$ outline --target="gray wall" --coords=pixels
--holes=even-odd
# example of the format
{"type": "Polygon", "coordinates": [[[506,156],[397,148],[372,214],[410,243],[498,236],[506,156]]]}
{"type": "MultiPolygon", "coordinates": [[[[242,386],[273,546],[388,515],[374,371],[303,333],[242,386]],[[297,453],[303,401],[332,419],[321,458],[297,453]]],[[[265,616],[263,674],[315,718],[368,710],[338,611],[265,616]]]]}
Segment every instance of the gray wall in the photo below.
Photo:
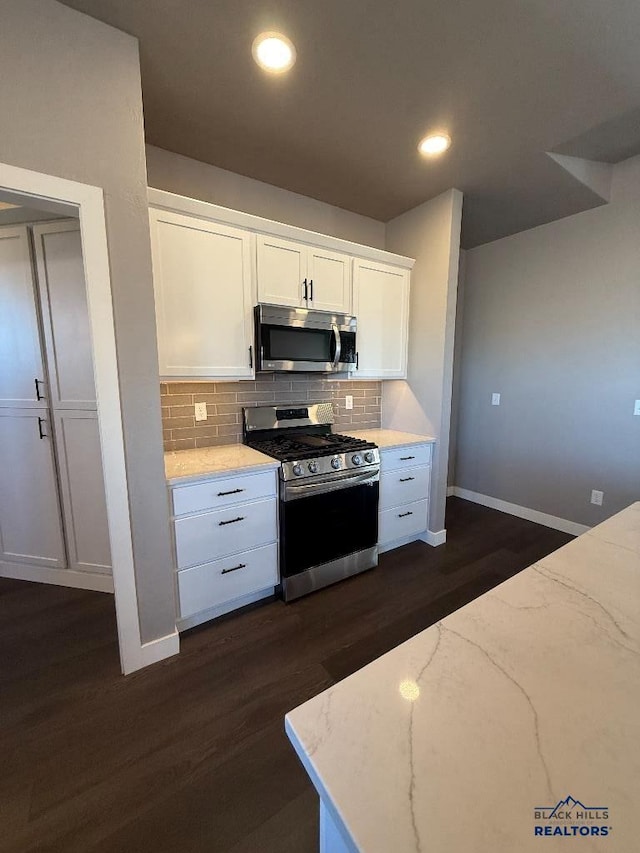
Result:
{"type": "Polygon", "coordinates": [[[640,417],[633,417],[634,399],[640,399],[640,156],[615,166],[611,204],[467,251],[456,482],[457,486],[587,525],[594,525],[640,497],[640,417]],[[593,487],[605,492],[603,507],[589,504],[593,487]],[[502,393],[501,406],[492,408],[489,400],[493,391],[502,393]]]}
{"type": "Polygon", "coordinates": [[[464,312],[464,292],[466,265],[466,251],[461,249],[459,259],[458,288],[457,287],[455,327],[452,386],[452,396],[449,447],[448,472],[448,486],[455,486],[457,442],[460,401],[460,373],[462,353],[462,335],[464,312]]]}
{"type": "Polygon", "coordinates": [[[123,416],[137,589],[143,642],[170,633],[175,628],[168,517],[164,477],[149,232],[146,201],[146,178],[138,50],[135,39],[51,0],[0,0],[0,114],[2,118],[0,162],[98,186],[104,189],[123,416]]]}
{"type": "Polygon", "coordinates": [[[452,189],[387,223],[387,249],[416,259],[411,278],[408,365],[407,381],[388,381],[384,383],[382,406],[382,427],[432,435],[437,438],[433,467],[429,511],[429,531],[438,532],[444,529],[446,499],[455,321],[462,204],[462,192],[452,189]]]}
{"type": "Polygon", "coordinates": [[[149,186],[221,205],[227,207],[377,248],[385,248],[385,225],[381,222],[214,166],[151,146],[147,146],[147,165],[149,186]]]}

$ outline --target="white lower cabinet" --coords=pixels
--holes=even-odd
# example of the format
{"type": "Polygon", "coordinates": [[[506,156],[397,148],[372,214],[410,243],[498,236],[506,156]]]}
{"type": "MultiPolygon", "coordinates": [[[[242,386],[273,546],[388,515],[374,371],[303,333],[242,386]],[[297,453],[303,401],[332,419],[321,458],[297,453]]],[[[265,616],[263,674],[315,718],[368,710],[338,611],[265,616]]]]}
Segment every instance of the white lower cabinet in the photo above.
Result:
{"type": "Polygon", "coordinates": [[[178,588],[180,608],[180,615],[183,619],[202,611],[203,602],[209,608],[226,603],[252,592],[275,586],[278,582],[277,543],[273,543],[262,547],[178,572],[178,588]]]}
{"type": "Polygon", "coordinates": [[[379,512],[379,539],[381,545],[388,545],[409,536],[415,536],[427,530],[427,512],[428,502],[426,499],[379,512]]]}
{"type": "Polygon", "coordinates": [[[174,513],[172,521],[174,537],[179,629],[188,628],[261,598],[272,594],[279,581],[278,572],[276,470],[263,470],[235,475],[214,475],[198,483],[171,486],[170,503],[174,513]]]}
{"type": "Polygon", "coordinates": [[[418,538],[425,534],[428,528],[428,513],[431,471],[431,444],[400,446],[381,450],[380,502],[379,507],[379,551],[384,552],[418,538]]]}
{"type": "Polygon", "coordinates": [[[230,554],[257,547],[275,540],[277,536],[276,517],[276,504],[274,498],[246,504],[237,504],[227,508],[184,518],[180,518],[175,521],[176,560],[178,569],[186,568],[230,554]]]}

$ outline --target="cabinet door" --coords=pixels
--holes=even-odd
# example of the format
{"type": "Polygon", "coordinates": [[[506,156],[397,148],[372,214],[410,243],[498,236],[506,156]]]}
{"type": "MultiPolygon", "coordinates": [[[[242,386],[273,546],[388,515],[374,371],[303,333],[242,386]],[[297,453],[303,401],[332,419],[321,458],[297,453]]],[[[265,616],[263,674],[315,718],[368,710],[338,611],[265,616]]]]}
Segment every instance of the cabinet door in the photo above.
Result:
{"type": "Polygon", "coordinates": [[[249,232],[188,216],[151,209],[150,213],[160,372],[162,377],[245,378],[253,376],[253,305],[251,279],[251,236],[249,232]]]}
{"type": "Polygon", "coordinates": [[[309,247],[308,252],[309,306],[315,309],[347,314],[351,313],[351,257],[343,254],[317,248],[309,247]]]}
{"type": "Polygon", "coordinates": [[[307,247],[302,244],[265,235],[257,234],[257,268],[258,302],[294,307],[307,307],[305,281],[307,277],[307,247]]]}
{"type": "Polygon", "coordinates": [[[25,226],[0,228],[0,406],[45,407],[47,402],[42,400],[47,395],[37,316],[34,280],[30,255],[28,230],[25,226]]]}
{"type": "Polygon", "coordinates": [[[110,546],[97,412],[60,410],[55,415],[56,443],[63,507],[63,520],[68,551],[69,569],[86,572],[111,573],[110,546]]]}
{"type": "Polygon", "coordinates": [[[95,408],[96,404],[91,337],[79,223],[74,221],[56,222],[33,226],[33,231],[51,398],[50,403],[56,408],[95,408]]]}
{"type": "Polygon", "coordinates": [[[357,333],[358,367],[355,376],[385,379],[406,377],[408,332],[409,272],[400,268],[356,259],[354,266],[354,312],[358,320],[357,333]]]}
{"type": "Polygon", "coordinates": [[[50,422],[46,410],[0,408],[0,540],[0,559],[11,562],[65,569],[65,556],[50,422]]]}

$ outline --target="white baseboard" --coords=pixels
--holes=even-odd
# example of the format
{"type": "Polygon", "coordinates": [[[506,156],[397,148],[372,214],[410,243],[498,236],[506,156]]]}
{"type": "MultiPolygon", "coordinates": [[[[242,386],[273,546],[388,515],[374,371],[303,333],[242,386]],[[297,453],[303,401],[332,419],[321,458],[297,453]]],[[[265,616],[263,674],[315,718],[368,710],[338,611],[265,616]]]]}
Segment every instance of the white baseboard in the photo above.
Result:
{"type": "Polygon", "coordinates": [[[177,630],[171,634],[162,637],[141,645],[136,666],[124,672],[129,675],[129,673],[155,663],[179,653],[179,635],[177,630]]]}
{"type": "Polygon", "coordinates": [[[571,535],[578,536],[588,531],[590,527],[532,509],[501,500],[490,496],[474,492],[457,486],[453,488],[453,495],[461,498],[527,520],[552,528],[571,535]]]}
{"type": "Polygon", "coordinates": [[[455,495],[455,486],[448,486],[446,492],[446,497],[450,497],[455,495]]]}
{"type": "Polygon", "coordinates": [[[434,531],[428,530],[421,536],[421,540],[434,547],[436,547],[446,543],[446,539],[447,533],[445,528],[439,531],[434,531]]]}
{"type": "Polygon", "coordinates": [[[421,541],[421,537],[420,534],[412,534],[395,540],[389,541],[383,543],[379,542],[378,545],[378,553],[383,554],[387,552],[398,548],[416,541],[421,541]]]}
{"type": "Polygon", "coordinates": [[[379,555],[416,541],[420,541],[435,547],[445,543],[446,541],[446,530],[435,532],[427,530],[422,533],[414,534],[389,542],[379,543],[379,555]]]}
{"type": "Polygon", "coordinates": [[[6,562],[2,561],[0,565],[0,577],[29,581],[109,593],[113,594],[114,590],[113,579],[111,575],[86,572],[79,572],[73,570],[6,562]]]}

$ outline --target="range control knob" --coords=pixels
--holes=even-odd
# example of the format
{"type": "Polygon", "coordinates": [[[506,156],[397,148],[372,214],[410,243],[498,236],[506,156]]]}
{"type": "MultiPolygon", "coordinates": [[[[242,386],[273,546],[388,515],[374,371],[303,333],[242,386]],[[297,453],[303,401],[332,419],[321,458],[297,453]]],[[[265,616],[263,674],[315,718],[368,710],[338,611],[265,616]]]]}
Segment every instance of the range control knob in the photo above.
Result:
{"type": "Polygon", "coordinates": [[[313,461],[309,462],[308,467],[309,471],[314,474],[318,472],[318,465],[316,461],[313,461]]]}
{"type": "Polygon", "coordinates": [[[374,453],[370,451],[367,451],[364,456],[365,461],[368,463],[372,463],[374,460],[374,453]]]}
{"type": "Polygon", "coordinates": [[[303,470],[302,466],[298,463],[296,463],[293,467],[293,472],[295,476],[299,476],[303,474],[303,470]]]}
{"type": "Polygon", "coordinates": [[[331,463],[332,468],[338,470],[341,466],[341,460],[339,457],[336,457],[332,458],[331,463]]]}
{"type": "Polygon", "coordinates": [[[358,454],[356,454],[352,456],[351,460],[354,465],[358,466],[362,464],[362,457],[358,454]]]}

